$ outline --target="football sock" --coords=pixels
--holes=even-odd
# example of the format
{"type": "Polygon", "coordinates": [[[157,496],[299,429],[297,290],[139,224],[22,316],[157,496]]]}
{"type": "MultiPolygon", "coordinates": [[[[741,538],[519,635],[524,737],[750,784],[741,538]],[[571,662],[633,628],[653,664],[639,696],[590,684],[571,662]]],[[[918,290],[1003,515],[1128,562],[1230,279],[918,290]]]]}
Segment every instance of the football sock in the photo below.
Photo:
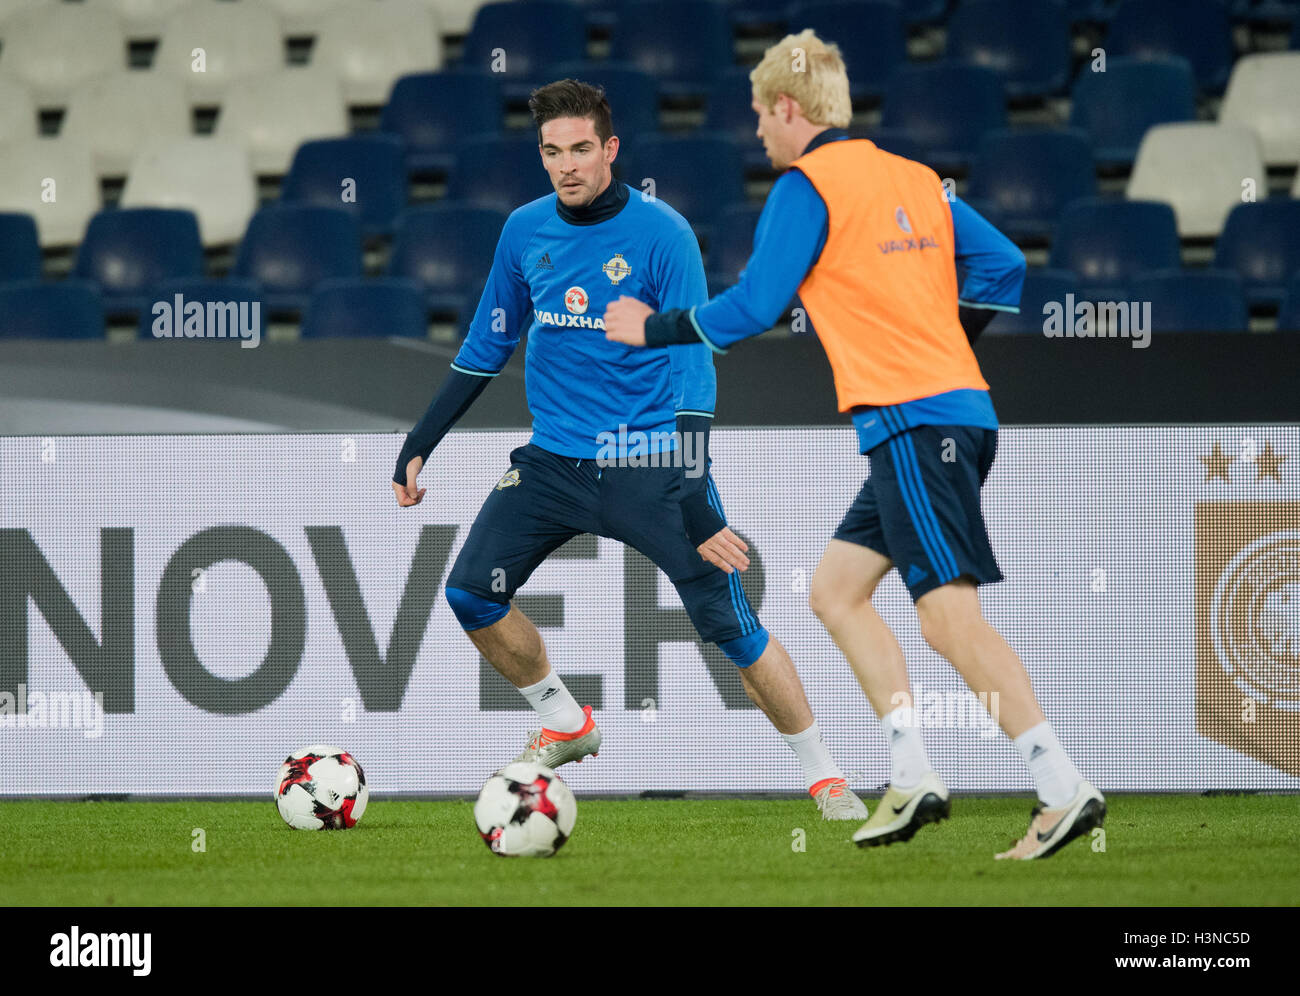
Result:
{"type": "Polygon", "coordinates": [[[1058,741],[1048,722],[1044,721],[1015,738],[1013,742],[1027,766],[1035,785],[1039,800],[1048,808],[1056,808],[1064,805],[1074,797],[1083,779],[1082,775],[1058,741]]]}
{"type": "Polygon", "coordinates": [[[811,787],[827,779],[844,778],[843,774],[831,757],[822,739],[816,721],[812,725],[800,733],[788,735],[781,734],[783,740],[791,747],[799,761],[807,784],[811,787]]]}
{"type": "Polygon", "coordinates": [[[880,719],[891,754],[891,774],[890,783],[893,787],[903,790],[914,788],[931,768],[924,746],[917,714],[913,707],[899,706],[880,719]]]}
{"type": "Polygon", "coordinates": [[[587,723],[587,717],[559,678],[552,670],[541,682],[519,689],[540,718],[544,728],[561,733],[573,733],[578,731],[587,723]]]}

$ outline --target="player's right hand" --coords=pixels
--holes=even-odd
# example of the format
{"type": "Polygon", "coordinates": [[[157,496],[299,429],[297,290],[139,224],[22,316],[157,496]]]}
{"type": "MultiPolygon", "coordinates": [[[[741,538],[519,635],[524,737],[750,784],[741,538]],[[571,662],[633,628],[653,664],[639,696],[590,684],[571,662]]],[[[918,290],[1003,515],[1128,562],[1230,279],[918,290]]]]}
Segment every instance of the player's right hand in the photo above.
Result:
{"type": "Polygon", "coordinates": [[[423,488],[417,488],[417,478],[423,464],[423,458],[416,456],[409,461],[406,468],[407,481],[405,487],[395,481],[391,482],[400,507],[407,507],[418,504],[423,498],[427,489],[423,488]]]}
{"type": "Polygon", "coordinates": [[[729,574],[737,570],[744,571],[749,567],[749,559],[746,554],[748,548],[744,541],[726,526],[696,548],[702,558],[729,574]]]}

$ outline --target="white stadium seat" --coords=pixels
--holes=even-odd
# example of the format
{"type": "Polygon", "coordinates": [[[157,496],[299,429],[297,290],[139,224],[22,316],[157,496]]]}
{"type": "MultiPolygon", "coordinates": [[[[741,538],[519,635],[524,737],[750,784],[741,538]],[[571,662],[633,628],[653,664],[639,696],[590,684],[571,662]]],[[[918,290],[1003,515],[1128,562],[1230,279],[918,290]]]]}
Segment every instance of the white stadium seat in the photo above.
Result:
{"type": "Polygon", "coordinates": [[[9,16],[0,27],[3,49],[0,53],[0,72],[27,83],[39,107],[60,106],[72,89],[85,80],[127,67],[127,50],[125,38],[116,16],[106,9],[83,3],[58,3],[26,7],[9,16]]]}
{"type": "Polygon", "coordinates": [[[122,207],[174,207],[192,209],[198,217],[201,236],[205,246],[227,245],[238,240],[257,205],[256,186],[247,150],[239,143],[208,137],[190,137],[179,139],[153,139],[138,153],[131,166],[120,203],[122,207]]]}
{"type": "Polygon", "coordinates": [[[435,13],[438,25],[443,35],[467,36],[477,10],[488,0],[423,0],[435,13]]]}
{"type": "Polygon", "coordinates": [[[345,97],[351,104],[381,104],[386,100],[395,80],[406,73],[433,71],[441,67],[443,56],[442,45],[435,16],[420,0],[377,0],[370,5],[364,18],[358,18],[352,8],[337,9],[323,19],[312,52],[311,65],[334,72],[343,83],[345,97]]]}
{"type": "Polygon", "coordinates": [[[348,133],[348,115],[340,82],[330,73],[311,68],[291,68],[233,83],[223,101],[215,132],[216,137],[242,142],[249,150],[254,171],[260,174],[286,174],[297,146],[308,139],[343,136],[348,133]]]}
{"type": "Polygon", "coordinates": [[[1243,201],[1245,179],[1253,180],[1257,198],[1267,197],[1268,183],[1255,132],[1239,126],[1202,122],[1158,125],[1148,129],[1143,138],[1125,195],[1130,199],[1164,201],[1174,208],[1180,237],[1217,237],[1230,210],[1243,201]]]}
{"type": "Polygon", "coordinates": [[[0,76],[0,143],[37,138],[38,134],[38,119],[35,103],[26,84],[18,80],[0,76]]]}
{"type": "Polygon", "coordinates": [[[194,103],[217,103],[232,81],[284,68],[286,59],[280,23],[270,9],[245,2],[221,2],[202,0],[176,12],[166,23],[154,58],[153,70],[183,80],[194,103]],[[195,71],[195,49],[202,49],[204,72],[195,71]]]}
{"type": "Polygon", "coordinates": [[[376,0],[242,0],[242,2],[254,2],[269,7],[279,18],[286,35],[314,35],[324,17],[340,7],[349,6],[353,8],[367,7],[376,0]]]}
{"type": "Polygon", "coordinates": [[[0,185],[0,211],[28,213],[35,219],[41,247],[69,246],[81,241],[89,218],[102,208],[99,187],[89,149],[79,143],[53,138],[45,138],[0,145],[0,176],[5,179],[0,185]]]}
{"type": "Polygon", "coordinates": [[[176,11],[197,1],[195,0],[87,0],[87,2],[103,4],[116,13],[129,40],[158,38],[166,22],[176,11]]]}
{"type": "Polygon", "coordinates": [[[62,137],[81,142],[91,148],[98,175],[124,175],[139,148],[153,137],[180,138],[190,135],[192,130],[190,105],[184,86],[174,78],[155,73],[123,70],[111,75],[86,81],[71,93],[60,133],[62,137]]]}
{"type": "Polygon", "coordinates": [[[1219,114],[1220,123],[1241,125],[1253,129],[1259,137],[1262,154],[1266,165],[1294,165],[1300,162],[1300,51],[1253,54],[1241,58],[1235,63],[1219,114]]]}
{"type": "MultiPolygon", "coordinates": [[[[1,30],[6,19],[18,11],[31,7],[42,5],[47,7],[52,6],[60,0],[0,0],[0,28],[1,30]]],[[[0,29],[0,38],[4,36],[0,29]]]]}

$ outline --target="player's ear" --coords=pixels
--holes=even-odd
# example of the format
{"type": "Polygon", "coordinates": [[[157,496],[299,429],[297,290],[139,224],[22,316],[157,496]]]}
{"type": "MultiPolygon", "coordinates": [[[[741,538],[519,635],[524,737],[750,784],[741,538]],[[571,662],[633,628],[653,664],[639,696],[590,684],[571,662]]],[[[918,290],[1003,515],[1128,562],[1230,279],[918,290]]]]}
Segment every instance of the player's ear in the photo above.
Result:
{"type": "Polygon", "coordinates": [[[604,150],[606,163],[611,164],[615,161],[620,147],[619,138],[615,135],[611,135],[609,139],[606,141],[604,150]]]}

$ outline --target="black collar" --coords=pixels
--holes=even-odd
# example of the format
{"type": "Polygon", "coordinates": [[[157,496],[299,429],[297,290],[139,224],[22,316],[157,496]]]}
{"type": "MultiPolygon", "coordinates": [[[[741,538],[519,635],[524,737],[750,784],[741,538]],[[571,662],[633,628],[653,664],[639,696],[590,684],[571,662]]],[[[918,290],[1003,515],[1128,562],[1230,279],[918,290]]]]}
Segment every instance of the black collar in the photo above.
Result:
{"type": "Polygon", "coordinates": [[[615,216],[627,205],[629,195],[627,186],[611,176],[610,184],[591,202],[586,206],[575,208],[567,207],[557,196],[556,207],[557,213],[566,223],[583,226],[597,224],[615,216]]]}
{"type": "Polygon", "coordinates": [[[803,151],[802,155],[806,155],[812,151],[830,142],[846,139],[850,137],[846,129],[831,127],[817,134],[808,144],[803,151]]]}

